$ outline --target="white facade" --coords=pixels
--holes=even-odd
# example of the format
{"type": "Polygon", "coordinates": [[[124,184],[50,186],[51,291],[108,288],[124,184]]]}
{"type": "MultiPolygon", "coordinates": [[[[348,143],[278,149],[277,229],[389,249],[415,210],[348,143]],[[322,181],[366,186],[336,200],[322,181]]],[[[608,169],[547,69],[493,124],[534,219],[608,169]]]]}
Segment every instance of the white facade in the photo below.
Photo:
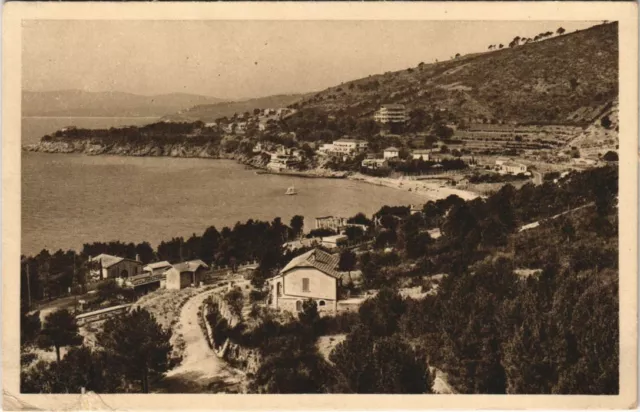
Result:
{"type": "Polygon", "coordinates": [[[378,111],[374,115],[374,120],[381,123],[403,123],[408,120],[405,106],[401,104],[389,104],[385,105],[382,105],[378,111]]]}
{"type": "Polygon", "coordinates": [[[389,159],[398,158],[399,156],[399,149],[398,149],[394,147],[390,147],[390,148],[385,149],[383,153],[383,158],[385,159],[389,159]]]}
{"type": "Polygon", "coordinates": [[[337,270],[339,256],[330,254],[318,249],[314,249],[292,259],[277,276],[266,280],[270,290],[268,300],[268,305],[273,308],[296,313],[302,311],[303,303],[310,298],[316,302],[319,312],[329,311],[334,313],[337,309],[338,289],[340,283],[341,275],[337,270]]]}
{"type": "Polygon", "coordinates": [[[523,164],[519,163],[504,163],[500,165],[500,173],[503,174],[510,174],[514,175],[527,173],[527,166],[523,164]]]}
{"type": "Polygon", "coordinates": [[[427,150],[416,150],[412,152],[412,157],[414,160],[418,160],[429,161],[430,159],[430,152],[427,150]]]}
{"type": "Polygon", "coordinates": [[[361,153],[366,151],[368,146],[367,142],[363,140],[351,139],[340,139],[332,143],[334,153],[347,154],[361,153]]]}

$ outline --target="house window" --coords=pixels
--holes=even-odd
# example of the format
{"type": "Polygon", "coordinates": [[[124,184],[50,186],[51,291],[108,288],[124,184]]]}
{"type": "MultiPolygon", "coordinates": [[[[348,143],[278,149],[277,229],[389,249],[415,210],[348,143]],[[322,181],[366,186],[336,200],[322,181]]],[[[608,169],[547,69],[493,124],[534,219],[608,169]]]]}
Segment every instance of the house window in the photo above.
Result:
{"type": "Polygon", "coordinates": [[[321,306],[325,306],[325,304],[326,304],[324,300],[320,300],[318,305],[321,306]]]}
{"type": "Polygon", "coordinates": [[[296,302],[296,311],[300,312],[301,310],[302,312],[302,306],[303,302],[299,300],[297,301],[296,302]]]}
{"type": "Polygon", "coordinates": [[[303,278],[302,281],[302,291],[305,292],[309,292],[309,279],[307,278],[303,278]]]}

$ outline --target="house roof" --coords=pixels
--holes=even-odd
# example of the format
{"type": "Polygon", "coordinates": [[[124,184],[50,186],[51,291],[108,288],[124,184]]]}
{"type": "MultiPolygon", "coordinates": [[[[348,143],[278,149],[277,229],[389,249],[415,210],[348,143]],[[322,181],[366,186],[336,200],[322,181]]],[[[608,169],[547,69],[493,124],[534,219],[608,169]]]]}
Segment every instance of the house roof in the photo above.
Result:
{"type": "Polygon", "coordinates": [[[380,107],[384,108],[391,109],[403,109],[406,107],[402,104],[384,104],[380,107]]]}
{"type": "Polygon", "coordinates": [[[123,261],[123,260],[127,260],[136,262],[141,263],[136,260],[105,254],[103,253],[92,258],[91,261],[94,262],[101,262],[103,268],[108,268],[114,265],[123,261]]]}
{"type": "Polygon", "coordinates": [[[151,263],[145,266],[144,269],[152,269],[150,270],[161,268],[168,267],[172,265],[167,261],[163,261],[159,262],[151,263]]]}
{"type": "Polygon", "coordinates": [[[419,150],[415,150],[411,153],[416,154],[429,154],[430,152],[430,150],[426,149],[417,149],[419,150]]]}
{"type": "Polygon", "coordinates": [[[338,142],[345,143],[366,143],[366,141],[365,140],[357,139],[342,138],[335,141],[334,142],[334,143],[338,142]]]}
{"type": "Polygon", "coordinates": [[[504,163],[503,166],[508,167],[524,167],[525,165],[520,163],[510,162],[506,162],[508,163],[504,163]]]}
{"type": "Polygon", "coordinates": [[[395,147],[389,147],[383,150],[386,152],[389,151],[399,151],[399,149],[395,147]]]}
{"type": "Polygon", "coordinates": [[[281,273],[283,274],[295,268],[314,268],[334,278],[340,278],[341,274],[337,270],[339,259],[339,255],[335,254],[330,254],[318,249],[314,249],[294,258],[282,269],[281,273]]]}
{"type": "Polygon", "coordinates": [[[179,272],[193,272],[197,271],[200,267],[209,268],[207,264],[201,260],[197,259],[199,260],[195,260],[174,264],[173,267],[179,272]]]}

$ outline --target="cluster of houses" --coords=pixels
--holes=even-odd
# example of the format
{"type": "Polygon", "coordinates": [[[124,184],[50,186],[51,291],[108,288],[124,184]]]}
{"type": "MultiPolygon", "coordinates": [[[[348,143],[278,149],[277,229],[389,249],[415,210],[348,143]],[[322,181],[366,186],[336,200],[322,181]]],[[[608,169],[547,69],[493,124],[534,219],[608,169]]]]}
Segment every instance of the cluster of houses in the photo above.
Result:
{"type": "Polygon", "coordinates": [[[101,254],[89,259],[91,267],[90,275],[94,280],[115,279],[120,286],[130,288],[143,293],[160,288],[179,290],[186,287],[200,285],[203,281],[203,275],[209,270],[209,266],[201,260],[194,260],[172,264],[166,261],[157,262],[144,265],[138,258],[132,259],[114,256],[106,254],[101,254]]]}
{"type": "Polygon", "coordinates": [[[258,114],[254,115],[246,113],[237,115],[229,121],[222,124],[216,122],[212,123],[207,123],[206,126],[211,127],[220,126],[224,132],[228,134],[243,135],[247,132],[248,128],[254,125],[260,131],[266,130],[269,122],[279,121],[288,117],[294,114],[297,110],[290,108],[270,108],[261,110],[258,114]]]}

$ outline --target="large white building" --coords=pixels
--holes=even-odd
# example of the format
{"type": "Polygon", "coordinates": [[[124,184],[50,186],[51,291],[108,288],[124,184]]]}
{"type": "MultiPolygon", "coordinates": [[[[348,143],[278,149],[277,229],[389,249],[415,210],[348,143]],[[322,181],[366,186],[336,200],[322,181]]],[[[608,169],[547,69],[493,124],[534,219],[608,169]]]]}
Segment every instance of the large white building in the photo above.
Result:
{"type": "Polygon", "coordinates": [[[357,139],[340,139],[332,142],[332,150],[334,153],[347,154],[353,154],[365,152],[367,150],[368,144],[366,141],[357,139]]]}
{"type": "Polygon", "coordinates": [[[374,120],[381,123],[405,123],[408,119],[406,109],[404,105],[400,104],[386,104],[381,106],[379,110],[374,114],[374,120]]]}

